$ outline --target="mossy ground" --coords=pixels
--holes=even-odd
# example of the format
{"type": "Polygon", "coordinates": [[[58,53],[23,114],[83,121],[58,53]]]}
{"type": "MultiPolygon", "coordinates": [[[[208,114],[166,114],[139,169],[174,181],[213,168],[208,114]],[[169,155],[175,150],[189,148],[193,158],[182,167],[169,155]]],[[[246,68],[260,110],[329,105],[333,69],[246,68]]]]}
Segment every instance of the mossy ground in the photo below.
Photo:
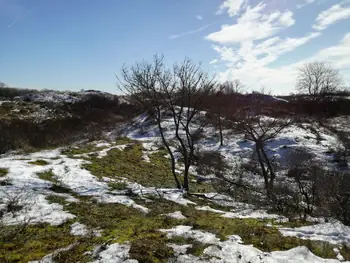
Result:
{"type": "MultiPolygon", "coordinates": [[[[91,155],[88,159],[91,163],[84,165],[84,168],[88,170],[97,177],[109,177],[113,179],[126,178],[131,181],[136,182],[148,187],[166,187],[175,188],[175,182],[172,173],[171,174],[170,162],[168,158],[166,158],[167,153],[166,150],[161,150],[154,152],[148,154],[150,162],[147,162],[142,159],[143,154],[145,150],[140,142],[132,141],[129,139],[121,139],[123,143],[128,143],[124,150],[116,149],[111,149],[105,157],[101,158],[91,155]]],[[[191,186],[191,191],[196,192],[212,192],[214,187],[209,183],[193,183],[191,186]]],[[[196,179],[192,175],[190,179],[196,179]]],[[[181,180],[181,175],[178,176],[181,180]]]]}
{"type": "Polygon", "coordinates": [[[124,150],[114,149],[110,150],[104,158],[100,158],[93,156],[88,159],[92,162],[89,164],[85,164],[84,168],[88,170],[97,177],[108,177],[116,179],[121,178],[126,178],[131,181],[139,183],[145,186],[166,187],[174,187],[174,180],[170,171],[169,161],[158,153],[149,154],[150,162],[146,162],[142,160],[143,150],[141,143],[134,142],[133,144],[127,146],[124,150]]]}
{"type": "Polygon", "coordinates": [[[45,224],[18,226],[9,226],[3,227],[0,231],[0,262],[8,263],[17,262],[26,262],[39,259],[48,254],[56,250],[67,246],[77,241],[77,237],[70,235],[69,223],[59,226],[53,226],[45,224]]]}
{"type": "Polygon", "coordinates": [[[57,179],[52,171],[53,170],[49,170],[47,171],[42,172],[38,173],[37,172],[38,177],[43,180],[52,182],[53,183],[57,183],[57,179]]]}
{"type": "Polygon", "coordinates": [[[76,155],[80,155],[84,154],[93,155],[97,152],[107,148],[110,147],[120,145],[125,145],[131,143],[135,142],[134,141],[126,137],[118,137],[114,142],[110,142],[110,146],[101,146],[97,147],[95,143],[86,143],[74,146],[68,147],[66,149],[62,150],[62,154],[66,155],[70,157],[75,157],[76,155]]]}
{"type": "Polygon", "coordinates": [[[8,169],[4,168],[1,168],[0,166],[0,177],[5,177],[8,173],[8,169]]]}
{"type": "Polygon", "coordinates": [[[37,165],[44,166],[49,164],[47,161],[39,159],[40,160],[32,161],[34,162],[29,162],[29,164],[37,165]]]}
{"type": "MultiPolygon", "coordinates": [[[[171,243],[184,244],[193,244],[186,252],[200,257],[207,245],[192,239],[185,239],[181,237],[175,237],[168,239],[166,235],[158,230],[171,228],[177,225],[188,225],[197,230],[207,231],[213,233],[222,240],[226,240],[228,235],[239,235],[245,244],[251,244],[264,251],[286,250],[297,246],[304,245],[317,255],[326,258],[335,258],[334,246],[328,243],[299,239],[295,237],[285,237],[280,233],[272,220],[224,218],[219,214],[211,212],[196,210],[193,205],[185,206],[153,196],[147,196],[147,198],[133,197],[135,202],[148,208],[150,212],[146,214],[136,209],[119,204],[109,204],[99,203],[91,197],[81,197],[58,183],[51,170],[38,174],[39,178],[54,183],[50,189],[57,193],[68,193],[79,199],[79,202],[69,203],[65,197],[57,195],[46,196],[49,202],[61,204],[65,210],[75,215],[75,219],[60,226],[52,226],[44,224],[27,226],[20,231],[14,227],[5,226],[6,232],[19,232],[12,239],[0,232],[0,262],[27,262],[31,260],[37,260],[50,253],[73,244],[72,248],[55,254],[54,259],[56,263],[77,262],[85,263],[92,260],[85,252],[91,251],[95,245],[106,243],[129,243],[131,247],[130,252],[130,257],[141,262],[167,262],[169,258],[174,257],[174,251],[167,244],[171,243]],[[71,223],[76,221],[86,225],[88,229],[100,230],[102,237],[80,237],[72,236],[69,232],[71,223]],[[171,218],[164,214],[180,211],[187,218],[182,220],[171,218]]],[[[124,150],[114,149],[110,150],[105,157],[99,158],[93,155],[87,158],[91,163],[83,166],[99,178],[107,177],[118,180],[125,177],[132,182],[137,182],[145,186],[168,187],[175,187],[165,150],[149,154],[150,162],[146,162],[142,160],[143,151],[142,144],[122,138],[115,143],[121,145],[128,144],[124,150]]],[[[199,205],[207,205],[220,210],[227,210],[227,208],[193,196],[187,197],[199,205]]],[[[122,190],[126,188],[126,183],[116,181],[108,183],[111,190],[122,190]]],[[[67,155],[74,154],[88,153],[95,150],[92,146],[82,149],[76,149],[72,152],[66,152],[67,155]]],[[[202,187],[203,191],[211,190],[206,184],[200,185],[193,183],[191,188],[197,190],[202,187]]],[[[350,259],[350,250],[345,247],[340,251],[346,260],[350,259]]],[[[290,226],[300,226],[299,222],[284,224],[290,226]]]]}

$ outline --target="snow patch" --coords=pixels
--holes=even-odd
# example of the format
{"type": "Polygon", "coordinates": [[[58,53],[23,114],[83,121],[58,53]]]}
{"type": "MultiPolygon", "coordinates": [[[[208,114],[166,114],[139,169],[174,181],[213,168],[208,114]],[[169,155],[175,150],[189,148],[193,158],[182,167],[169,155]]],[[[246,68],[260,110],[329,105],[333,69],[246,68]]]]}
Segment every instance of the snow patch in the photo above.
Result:
{"type": "MultiPolygon", "coordinates": [[[[192,262],[212,262],[221,263],[226,262],[259,263],[263,262],[270,263],[307,263],[311,262],[316,263],[339,263],[339,260],[331,259],[324,259],[316,256],[308,250],[310,249],[303,246],[294,248],[286,251],[276,251],[269,253],[263,252],[256,248],[250,245],[244,245],[238,236],[229,236],[227,241],[221,242],[214,234],[192,229],[192,227],[188,226],[177,226],[171,229],[161,230],[163,232],[167,233],[168,237],[170,238],[174,236],[181,236],[185,238],[193,238],[200,242],[211,245],[202,252],[204,256],[211,257],[210,261],[206,260],[205,257],[197,257],[190,255],[180,255],[177,260],[177,262],[189,263],[192,262]]],[[[184,247],[176,247],[177,251],[179,254],[183,253],[184,247]]]]}
{"type": "Polygon", "coordinates": [[[79,236],[86,236],[89,232],[86,226],[85,225],[78,222],[76,222],[70,226],[71,230],[70,232],[72,235],[79,236]]]}
{"type": "Polygon", "coordinates": [[[182,211],[177,211],[175,212],[166,214],[166,216],[177,219],[186,219],[186,217],[180,212],[182,211]]]}
{"type": "Polygon", "coordinates": [[[126,244],[120,244],[117,243],[109,245],[107,249],[103,251],[98,254],[99,259],[90,263],[136,263],[139,261],[135,260],[129,259],[129,254],[130,246],[126,244]]]}
{"type": "Polygon", "coordinates": [[[339,222],[332,223],[326,223],[300,227],[298,228],[279,228],[279,231],[285,236],[295,236],[302,239],[306,239],[324,241],[334,244],[350,243],[350,227],[346,226],[339,222]]]}

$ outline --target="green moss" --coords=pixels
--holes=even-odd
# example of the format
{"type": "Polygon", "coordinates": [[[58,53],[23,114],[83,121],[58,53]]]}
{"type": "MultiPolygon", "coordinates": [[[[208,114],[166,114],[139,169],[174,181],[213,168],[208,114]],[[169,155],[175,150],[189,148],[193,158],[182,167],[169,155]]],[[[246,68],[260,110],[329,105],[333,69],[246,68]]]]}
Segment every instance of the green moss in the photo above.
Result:
{"type": "Polygon", "coordinates": [[[190,244],[192,246],[187,249],[186,253],[191,254],[198,257],[203,255],[203,250],[209,246],[208,244],[204,244],[192,238],[185,238],[183,237],[175,236],[171,238],[170,242],[173,243],[180,245],[190,244]]]}
{"type": "Polygon", "coordinates": [[[188,217],[186,224],[193,226],[193,228],[211,232],[217,235],[222,240],[226,240],[228,235],[239,235],[245,244],[251,244],[257,248],[267,252],[281,250],[287,250],[299,246],[306,246],[315,254],[324,258],[335,258],[335,254],[333,250],[334,245],[324,242],[299,239],[295,237],[284,237],[275,226],[266,226],[266,220],[251,219],[225,218],[211,212],[199,211],[187,208],[182,211],[183,215],[188,217]]]}
{"type": "Polygon", "coordinates": [[[167,239],[165,234],[159,231],[159,229],[173,227],[179,223],[179,220],[168,218],[164,216],[151,214],[145,214],[135,209],[118,204],[102,204],[91,201],[90,202],[72,203],[64,208],[77,216],[77,220],[91,228],[102,230],[102,235],[104,240],[111,240],[120,243],[130,242],[131,246],[131,257],[139,260],[139,262],[165,262],[165,258],[170,257],[173,253],[171,249],[166,246],[167,239]]]}
{"type": "Polygon", "coordinates": [[[63,193],[72,194],[72,191],[68,188],[58,184],[53,184],[50,188],[51,191],[58,193],[63,193]]]}
{"type": "Polygon", "coordinates": [[[54,195],[48,195],[50,196],[46,196],[46,200],[47,199],[49,203],[55,203],[63,205],[66,205],[70,203],[68,202],[67,202],[65,197],[54,195]]]}
{"type": "Polygon", "coordinates": [[[96,246],[96,238],[92,238],[88,237],[90,238],[83,238],[73,245],[71,249],[62,251],[58,253],[56,253],[53,257],[53,262],[58,263],[68,263],[72,262],[87,263],[93,261],[92,257],[86,254],[87,251],[89,251],[93,250],[94,246],[95,244],[96,246]]]}
{"type": "Polygon", "coordinates": [[[61,153],[70,157],[74,157],[74,155],[77,155],[90,153],[95,152],[102,149],[103,148],[98,148],[94,145],[93,144],[89,144],[87,145],[76,147],[71,147],[63,150],[61,153]]]}
{"type": "Polygon", "coordinates": [[[109,188],[112,190],[123,190],[127,188],[127,183],[123,182],[112,182],[108,183],[109,188]]]}
{"type": "Polygon", "coordinates": [[[97,147],[96,144],[92,143],[86,143],[88,144],[83,144],[75,146],[67,147],[69,148],[64,149],[61,153],[70,157],[74,157],[75,155],[88,154],[93,154],[104,149],[109,148],[105,146],[99,147],[97,147]]]}
{"type": "Polygon", "coordinates": [[[39,159],[40,160],[33,161],[28,163],[30,164],[44,166],[49,164],[47,161],[39,159]]]}
{"type": "Polygon", "coordinates": [[[123,150],[115,149],[110,150],[105,157],[101,158],[93,157],[89,158],[92,163],[82,166],[96,176],[102,178],[102,177],[119,178],[123,177],[135,182],[137,182],[145,186],[164,187],[174,187],[175,183],[172,174],[171,175],[169,160],[167,159],[159,153],[154,153],[149,155],[151,162],[146,162],[142,160],[143,149],[141,143],[136,142],[129,145],[123,150]]]}
{"type": "Polygon", "coordinates": [[[122,145],[132,143],[135,141],[127,137],[118,137],[115,142],[116,145],[122,145]]]}
{"type": "Polygon", "coordinates": [[[8,173],[8,169],[4,168],[0,168],[0,177],[5,177],[8,173]]]}
{"type": "Polygon", "coordinates": [[[49,171],[45,171],[43,172],[37,173],[37,176],[41,179],[47,181],[49,181],[55,184],[57,183],[57,177],[56,179],[55,174],[51,171],[53,170],[47,170],[49,171]]]}
{"type": "Polygon", "coordinates": [[[68,223],[61,226],[53,226],[46,224],[39,224],[37,225],[15,226],[2,226],[0,233],[0,262],[27,262],[33,260],[39,260],[44,256],[55,251],[56,250],[67,246],[77,241],[77,237],[70,235],[70,228],[68,223]]]}
{"type": "Polygon", "coordinates": [[[174,252],[172,248],[168,247],[166,244],[166,237],[162,237],[156,236],[158,237],[149,237],[137,239],[131,242],[131,247],[129,253],[131,258],[139,261],[145,263],[162,263],[168,262],[170,258],[174,256],[174,252]]]}
{"type": "Polygon", "coordinates": [[[348,244],[343,244],[342,248],[340,250],[341,255],[345,258],[344,259],[349,261],[350,259],[350,245],[348,244]]]}

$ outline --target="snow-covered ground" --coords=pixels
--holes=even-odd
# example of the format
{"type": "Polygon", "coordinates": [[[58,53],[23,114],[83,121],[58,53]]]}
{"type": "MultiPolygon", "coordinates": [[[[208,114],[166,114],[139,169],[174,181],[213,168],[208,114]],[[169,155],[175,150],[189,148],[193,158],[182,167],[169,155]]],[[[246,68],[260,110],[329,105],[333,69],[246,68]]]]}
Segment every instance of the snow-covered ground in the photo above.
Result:
{"type": "Polygon", "coordinates": [[[193,230],[191,226],[184,226],[180,225],[171,229],[162,229],[161,231],[167,233],[168,237],[180,236],[186,238],[192,238],[204,244],[211,245],[204,249],[203,256],[208,256],[212,259],[208,260],[189,255],[184,254],[182,248],[180,247],[178,252],[180,255],[177,262],[220,262],[240,262],[249,263],[247,262],[256,263],[266,262],[273,263],[293,263],[291,262],[307,263],[311,262],[316,263],[332,263],[339,262],[339,260],[325,259],[318,257],[313,254],[305,247],[298,247],[285,251],[276,251],[269,253],[263,252],[250,245],[243,245],[240,237],[233,235],[234,236],[229,236],[227,241],[220,241],[214,234],[198,230],[193,230]]]}
{"type": "MultiPolygon", "coordinates": [[[[0,157],[0,167],[8,169],[8,174],[4,177],[0,177],[1,182],[10,182],[0,184],[0,210],[4,214],[0,222],[6,225],[16,224],[27,222],[32,224],[42,222],[59,225],[70,219],[74,219],[75,215],[65,211],[62,205],[48,202],[46,197],[53,195],[65,197],[67,202],[79,202],[78,196],[88,196],[102,203],[117,203],[136,208],[145,213],[150,212],[146,205],[138,205],[131,196],[120,190],[112,190],[109,186],[109,182],[122,182],[126,184],[126,188],[138,197],[148,196],[161,197],[184,206],[193,205],[193,209],[208,211],[216,213],[225,218],[248,218],[271,219],[282,222],[287,220],[282,216],[267,213],[264,209],[257,209],[250,205],[236,201],[226,195],[215,193],[205,193],[206,197],[211,199],[207,205],[198,205],[185,197],[183,190],[163,188],[146,187],[136,182],[129,181],[125,178],[112,179],[108,178],[97,178],[81,166],[89,161],[84,159],[87,155],[77,155],[71,158],[61,153],[61,149],[22,155],[9,154],[0,157]],[[52,182],[38,178],[38,174],[46,171],[53,171],[55,182],[73,192],[64,194],[51,191],[52,182]],[[15,198],[23,208],[16,212],[6,211],[6,204],[15,198]],[[212,208],[212,203],[228,207],[225,211],[212,208]],[[48,165],[37,165],[29,163],[38,160],[45,160],[48,165]]],[[[171,229],[160,229],[170,237],[180,236],[193,239],[208,245],[200,258],[185,253],[190,244],[178,245],[169,243],[177,256],[176,262],[278,262],[296,262],[333,263],[342,261],[340,256],[338,260],[320,258],[311,253],[306,247],[298,247],[285,251],[264,252],[248,244],[244,244],[239,236],[233,235],[228,237],[227,241],[221,241],[215,234],[192,228],[191,226],[179,225],[171,229]]],[[[325,130],[319,130],[321,141],[311,131],[293,125],[268,144],[270,151],[279,160],[282,165],[289,152],[294,149],[307,149],[317,159],[327,162],[330,157],[326,153],[330,147],[336,147],[339,143],[336,136],[325,130]]],[[[350,229],[339,222],[333,223],[323,223],[297,228],[278,227],[282,234],[286,236],[295,236],[299,238],[324,241],[340,246],[344,243],[350,243],[350,229]]],[[[253,144],[247,141],[239,134],[233,134],[225,130],[225,145],[221,148],[215,136],[203,138],[199,145],[199,151],[219,151],[228,162],[243,160],[253,152],[253,144]]],[[[135,125],[128,127],[123,134],[131,138],[141,141],[144,149],[143,154],[143,160],[150,161],[148,154],[157,151],[159,142],[157,127],[150,122],[146,115],[141,115],[135,121],[135,125]]],[[[129,257],[130,244],[109,244],[106,249],[95,253],[96,259],[94,263],[137,262],[129,257]]],[[[96,142],[95,146],[101,148],[94,152],[100,158],[105,157],[111,149],[124,149],[127,145],[115,145],[109,142],[96,142]]],[[[71,234],[78,236],[88,235],[89,231],[85,225],[75,221],[71,226],[71,234]]],[[[167,138],[172,138],[174,130],[171,121],[167,120],[163,124],[167,138]]],[[[180,211],[175,211],[165,216],[181,220],[187,219],[180,211]]],[[[262,179],[255,175],[249,179],[252,184],[262,183],[262,179]]],[[[48,255],[40,262],[51,262],[52,256],[48,255]]],[[[206,129],[207,134],[215,133],[212,127],[206,129]]],[[[209,176],[200,174],[194,169],[190,171],[200,176],[209,176]]],[[[184,167],[178,165],[177,169],[180,173],[184,167]]],[[[114,137],[112,132],[109,137],[114,137]]]]}

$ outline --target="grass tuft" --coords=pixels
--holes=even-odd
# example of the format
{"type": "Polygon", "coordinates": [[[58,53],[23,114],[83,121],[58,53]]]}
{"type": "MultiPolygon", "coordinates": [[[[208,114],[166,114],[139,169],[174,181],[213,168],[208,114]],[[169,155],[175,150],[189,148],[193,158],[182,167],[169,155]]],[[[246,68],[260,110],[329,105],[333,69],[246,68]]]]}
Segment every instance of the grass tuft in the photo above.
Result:
{"type": "Polygon", "coordinates": [[[4,168],[0,168],[0,177],[5,177],[8,173],[8,169],[4,168]]]}
{"type": "Polygon", "coordinates": [[[49,164],[47,161],[39,159],[40,160],[33,161],[28,163],[30,164],[44,166],[49,164]]]}
{"type": "Polygon", "coordinates": [[[84,165],[84,168],[90,171],[91,173],[100,178],[104,177],[115,178],[128,178],[130,181],[137,182],[145,186],[164,187],[174,187],[175,185],[173,177],[170,171],[170,165],[168,159],[158,153],[154,153],[149,155],[151,162],[149,163],[142,160],[143,149],[141,143],[135,142],[133,144],[129,144],[124,150],[114,149],[110,150],[102,159],[95,156],[89,158],[90,163],[84,165]]]}
{"type": "Polygon", "coordinates": [[[25,262],[33,260],[39,260],[46,255],[53,252],[58,249],[65,247],[73,243],[77,240],[77,237],[70,235],[70,231],[69,224],[65,224],[60,226],[53,226],[46,224],[39,224],[37,225],[2,226],[1,225],[0,236],[0,262],[12,263],[25,262]]]}
{"type": "Polygon", "coordinates": [[[53,170],[47,170],[49,171],[45,171],[43,172],[37,173],[37,176],[41,179],[47,181],[49,181],[55,184],[58,182],[56,176],[55,178],[55,174],[51,171],[53,170]]]}

